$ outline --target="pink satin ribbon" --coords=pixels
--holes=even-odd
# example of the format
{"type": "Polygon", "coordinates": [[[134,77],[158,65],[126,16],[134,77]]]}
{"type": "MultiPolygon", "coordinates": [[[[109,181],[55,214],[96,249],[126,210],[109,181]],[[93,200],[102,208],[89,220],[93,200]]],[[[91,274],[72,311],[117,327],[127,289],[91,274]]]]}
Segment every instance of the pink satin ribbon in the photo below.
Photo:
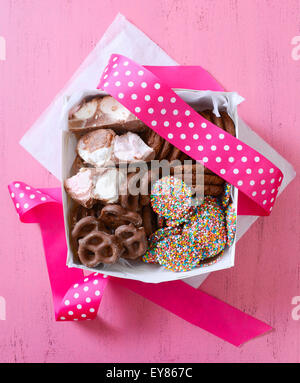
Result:
{"type": "Polygon", "coordinates": [[[65,236],[65,232],[60,189],[36,189],[22,182],[13,182],[8,186],[11,197],[21,221],[27,223],[39,223],[42,235],[49,277],[53,296],[53,300],[56,320],[80,320],[95,319],[107,280],[98,274],[84,278],[82,270],[74,268],[70,269],[66,266],[67,246],[65,236]]]}
{"type": "Polygon", "coordinates": [[[95,319],[107,282],[116,283],[148,299],[187,321],[207,331],[232,344],[238,346],[247,341],[270,330],[270,326],[201,291],[195,289],[180,281],[167,282],[158,284],[149,284],[131,280],[114,278],[105,278],[100,274],[94,274],[84,277],[82,270],[74,268],[67,268],[66,263],[67,248],[65,236],[64,223],[60,189],[36,189],[22,182],[12,182],[8,188],[13,202],[22,222],[31,223],[39,223],[42,235],[55,312],[56,321],[77,321],[95,319]]]}
{"type": "MultiPolygon", "coordinates": [[[[249,200],[249,208],[255,206],[254,214],[269,215],[274,205],[279,188],[283,179],[283,174],[276,166],[261,154],[243,142],[218,127],[204,118],[186,103],[171,89],[170,84],[172,78],[181,71],[189,73],[186,69],[173,68],[170,73],[165,69],[151,71],[123,55],[113,54],[101,77],[98,88],[104,90],[110,94],[148,126],[162,137],[191,157],[201,163],[231,184],[237,187],[247,198],[243,198],[244,204],[249,200]],[[156,75],[161,72],[162,78],[156,75]]],[[[202,77],[204,87],[211,81],[213,88],[218,89],[216,81],[205,71],[201,69],[198,78],[200,82],[202,77]]],[[[188,86],[192,86],[192,82],[186,82],[188,86]]],[[[194,84],[193,89],[199,84],[194,84]]]]}

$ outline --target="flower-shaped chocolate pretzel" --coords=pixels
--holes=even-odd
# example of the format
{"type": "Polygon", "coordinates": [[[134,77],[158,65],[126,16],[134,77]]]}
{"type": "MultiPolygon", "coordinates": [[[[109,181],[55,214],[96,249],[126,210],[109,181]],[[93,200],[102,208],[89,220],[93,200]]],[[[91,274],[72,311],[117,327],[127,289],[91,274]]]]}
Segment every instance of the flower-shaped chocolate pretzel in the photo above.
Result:
{"type": "Polygon", "coordinates": [[[84,237],[90,233],[90,232],[100,230],[106,232],[107,232],[107,230],[103,223],[98,221],[94,216],[86,216],[88,217],[81,218],[75,225],[71,233],[74,240],[79,240],[79,239],[84,237]]]}
{"type": "Polygon", "coordinates": [[[148,246],[145,231],[143,227],[137,228],[132,224],[127,225],[123,225],[118,227],[115,232],[115,235],[119,242],[123,247],[122,257],[128,259],[136,259],[142,256],[146,251],[148,246]]]}
{"type": "Polygon", "coordinates": [[[90,267],[94,267],[101,263],[107,264],[111,264],[115,263],[118,259],[122,251],[122,248],[115,236],[99,231],[93,231],[78,241],[79,243],[78,255],[80,260],[85,266],[90,267]]]}
{"type": "Polygon", "coordinates": [[[117,204],[110,204],[105,206],[102,210],[100,215],[100,219],[104,224],[113,229],[115,229],[120,226],[125,225],[132,223],[134,226],[139,227],[142,225],[142,220],[141,215],[137,213],[126,209],[117,204]]]}

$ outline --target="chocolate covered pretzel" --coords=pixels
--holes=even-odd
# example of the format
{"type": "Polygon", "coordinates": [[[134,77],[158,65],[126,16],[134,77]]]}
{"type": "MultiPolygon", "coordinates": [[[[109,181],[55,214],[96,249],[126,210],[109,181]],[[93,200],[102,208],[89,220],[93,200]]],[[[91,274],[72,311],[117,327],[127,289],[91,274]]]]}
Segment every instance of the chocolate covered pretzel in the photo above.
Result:
{"type": "Polygon", "coordinates": [[[84,237],[88,234],[93,231],[103,231],[109,233],[109,230],[105,225],[103,221],[98,220],[93,216],[88,216],[79,220],[75,225],[73,229],[71,234],[74,240],[78,240],[84,237]]]}
{"type": "Polygon", "coordinates": [[[132,223],[134,226],[139,227],[142,225],[142,220],[141,215],[133,211],[129,211],[121,206],[117,204],[111,204],[107,205],[101,210],[100,219],[106,225],[111,228],[115,229],[120,226],[125,225],[132,223]]]}
{"type": "Polygon", "coordinates": [[[142,256],[146,251],[148,246],[147,239],[145,231],[143,227],[138,228],[131,223],[128,225],[123,225],[118,227],[115,231],[115,236],[123,248],[122,254],[122,258],[134,260],[142,256]]]}
{"type": "Polygon", "coordinates": [[[101,263],[106,264],[112,264],[116,262],[119,258],[122,251],[122,247],[116,237],[113,235],[108,234],[102,231],[95,230],[90,233],[79,240],[78,256],[80,260],[85,266],[90,267],[95,267],[101,263]]]}

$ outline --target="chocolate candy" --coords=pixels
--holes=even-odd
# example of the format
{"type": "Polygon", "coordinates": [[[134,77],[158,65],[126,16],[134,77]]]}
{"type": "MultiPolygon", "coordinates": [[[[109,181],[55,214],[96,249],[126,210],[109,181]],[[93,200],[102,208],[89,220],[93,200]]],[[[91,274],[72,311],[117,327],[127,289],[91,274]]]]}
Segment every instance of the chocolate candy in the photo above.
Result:
{"type": "Polygon", "coordinates": [[[143,141],[140,136],[136,134],[131,132],[126,132],[128,133],[118,136],[116,136],[114,142],[114,151],[113,149],[114,161],[117,163],[130,163],[142,161],[149,161],[155,158],[155,154],[154,150],[143,141]]]}
{"type": "Polygon", "coordinates": [[[154,158],[155,154],[154,150],[145,143],[140,136],[134,133],[130,132],[121,135],[117,135],[112,129],[97,129],[82,136],[77,143],[77,153],[86,163],[96,167],[100,167],[122,163],[132,163],[142,161],[149,161],[154,158]]]}
{"type": "Polygon", "coordinates": [[[77,240],[84,237],[91,232],[94,231],[98,230],[99,226],[99,222],[95,217],[91,216],[87,216],[78,221],[75,225],[73,229],[71,234],[74,239],[77,240]]]}
{"type": "Polygon", "coordinates": [[[91,208],[97,201],[101,201],[103,203],[116,203],[119,199],[119,185],[123,183],[124,176],[118,169],[113,167],[111,168],[93,168],[81,168],[77,174],[65,180],[64,185],[66,191],[72,199],[87,208],[91,208]]]}
{"type": "Polygon", "coordinates": [[[182,181],[174,177],[163,177],[155,183],[152,189],[151,194],[151,202],[153,210],[159,215],[164,217],[167,219],[180,219],[187,213],[191,206],[192,202],[191,198],[192,194],[191,189],[182,181]]]}
{"type": "Polygon", "coordinates": [[[90,164],[94,166],[101,167],[110,164],[112,161],[113,150],[114,140],[116,135],[114,131],[110,129],[99,129],[94,131],[93,131],[86,134],[80,138],[77,144],[77,153],[85,162],[90,164]]]}
{"type": "Polygon", "coordinates": [[[134,115],[111,96],[98,97],[90,98],[83,100],[81,104],[71,110],[69,114],[69,130],[77,134],[84,134],[97,129],[102,128],[106,129],[113,128],[116,133],[121,133],[130,131],[133,132],[143,132],[147,127],[134,115]]]}
{"type": "Polygon", "coordinates": [[[200,264],[208,264],[205,259],[215,258],[223,252],[227,242],[227,233],[226,228],[225,215],[220,202],[217,198],[211,197],[205,197],[203,203],[195,208],[185,223],[180,226],[170,227],[159,230],[150,237],[150,248],[143,257],[143,261],[150,263],[155,263],[157,262],[166,268],[173,271],[187,271],[192,269],[200,264]]]}
{"type": "Polygon", "coordinates": [[[142,224],[144,228],[145,232],[148,237],[159,228],[158,217],[158,216],[153,210],[150,205],[147,205],[142,207],[141,213],[143,222],[142,224]]]}
{"type": "Polygon", "coordinates": [[[140,198],[139,194],[131,194],[129,190],[133,190],[133,187],[135,187],[137,182],[139,178],[139,173],[128,173],[127,178],[127,182],[122,182],[124,183],[120,185],[120,194],[119,198],[120,204],[122,207],[131,211],[136,211],[140,210],[140,198]]]}
{"type": "Polygon", "coordinates": [[[234,136],[235,136],[235,127],[233,122],[227,112],[223,111],[219,112],[221,117],[217,117],[211,110],[206,110],[199,113],[200,114],[204,117],[204,118],[213,123],[230,134],[234,136]]]}
{"type": "Polygon", "coordinates": [[[178,178],[182,179],[187,185],[193,188],[194,193],[201,195],[209,195],[218,196],[222,194],[223,190],[224,180],[220,177],[216,175],[211,171],[199,163],[194,164],[187,164],[177,165],[171,168],[171,174],[178,178]]]}
{"type": "Polygon", "coordinates": [[[146,251],[148,246],[145,231],[143,227],[138,228],[132,224],[119,226],[115,231],[115,236],[123,248],[122,254],[122,258],[134,260],[142,256],[146,251]]]}
{"type": "Polygon", "coordinates": [[[160,160],[165,159],[169,161],[179,160],[183,161],[185,159],[191,158],[180,151],[180,150],[164,139],[152,130],[153,129],[148,128],[146,134],[144,134],[146,144],[153,148],[155,152],[155,158],[156,160],[160,160]]]}
{"type": "Polygon", "coordinates": [[[208,196],[204,198],[204,200],[202,204],[196,208],[195,214],[191,217],[189,222],[184,225],[182,232],[183,237],[193,235],[193,247],[199,252],[201,259],[210,258],[220,253],[225,247],[227,241],[226,224],[225,215],[220,202],[217,198],[208,196]]]}
{"type": "Polygon", "coordinates": [[[101,212],[100,216],[100,220],[105,224],[110,227],[114,229],[122,225],[127,225],[131,223],[135,225],[133,226],[140,227],[142,224],[142,220],[141,215],[135,212],[129,211],[117,204],[109,204],[104,207],[101,212]]]}
{"type": "Polygon", "coordinates": [[[227,241],[227,246],[231,246],[233,245],[236,233],[236,220],[237,220],[235,208],[234,208],[233,204],[231,204],[226,208],[225,212],[226,216],[226,221],[227,241]]]}
{"type": "Polygon", "coordinates": [[[73,200],[77,202],[83,206],[87,208],[91,208],[93,206],[94,202],[93,194],[95,169],[86,168],[82,168],[77,174],[69,178],[64,181],[64,186],[66,191],[73,200]]]}
{"type": "MultiPolygon", "coordinates": [[[[143,257],[143,261],[159,263],[170,270],[183,271],[211,264],[217,261],[223,253],[226,242],[229,246],[234,241],[236,215],[231,202],[230,185],[224,184],[224,180],[192,159],[147,127],[117,101],[110,96],[96,96],[87,98],[70,112],[68,128],[78,136],[77,155],[70,173],[75,177],[65,181],[65,187],[71,198],[82,205],[71,212],[71,240],[75,242],[74,253],[78,252],[79,260],[89,268],[102,263],[114,263],[121,257],[133,260],[143,257]],[[190,160],[192,164],[171,165],[171,177],[165,177],[161,170],[154,169],[132,174],[116,182],[115,173],[119,174],[124,163],[154,159],[160,160],[179,161],[190,160]],[[194,192],[212,196],[222,196],[221,200],[205,198],[203,204],[196,208],[192,205],[192,197],[194,192]],[[140,179],[141,193],[137,195],[130,192],[130,185],[140,179]],[[198,180],[198,165],[203,175],[200,184],[198,180]],[[152,180],[157,180],[152,193],[150,193],[152,180]],[[119,169],[108,168],[112,164],[117,164],[119,169]],[[148,249],[147,237],[150,237],[150,244],[148,249]]],[[[220,117],[216,117],[211,111],[203,111],[202,115],[230,134],[235,135],[234,124],[226,112],[220,112],[220,117]]]]}
{"type": "Polygon", "coordinates": [[[101,231],[92,231],[87,235],[79,240],[78,256],[81,262],[88,267],[95,267],[101,263],[108,264],[115,263],[118,259],[121,253],[122,248],[115,236],[106,233],[101,231]]]}
{"type": "Polygon", "coordinates": [[[223,194],[221,200],[222,205],[225,210],[230,203],[231,199],[231,188],[232,188],[231,184],[227,183],[225,183],[224,188],[223,194]]]}
{"type": "Polygon", "coordinates": [[[155,256],[156,261],[167,269],[177,272],[182,271],[187,271],[197,266],[200,259],[200,255],[197,251],[193,246],[193,242],[188,241],[194,238],[187,238],[180,235],[171,235],[158,242],[153,249],[150,250],[150,253],[153,252],[155,256]]]}

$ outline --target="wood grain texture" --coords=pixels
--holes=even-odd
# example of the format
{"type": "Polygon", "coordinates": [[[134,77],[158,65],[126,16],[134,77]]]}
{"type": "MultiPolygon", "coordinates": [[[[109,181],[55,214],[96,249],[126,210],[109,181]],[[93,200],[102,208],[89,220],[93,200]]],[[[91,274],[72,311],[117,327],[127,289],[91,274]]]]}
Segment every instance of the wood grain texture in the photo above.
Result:
{"type": "Polygon", "coordinates": [[[115,286],[109,286],[102,303],[101,316],[95,321],[84,323],[56,323],[53,318],[51,295],[38,226],[19,224],[5,185],[17,178],[35,186],[46,187],[58,185],[57,181],[19,146],[18,141],[71,76],[102,35],[119,11],[147,34],[181,64],[200,65],[209,70],[227,89],[239,92],[246,100],[239,109],[241,117],[299,170],[300,114],[299,101],[300,79],[300,61],[292,60],[292,38],[300,33],[300,4],[299,0],[168,0],[88,0],[0,0],[0,35],[6,39],[6,61],[0,61],[0,154],[1,206],[0,295],[6,299],[6,321],[0,321],[0,362],[123,362],[128,361],[151,362],[300,362],[300,322],[292,319],[292,297],[300,295],[300,217],[299,198],[300,182],[298,176],[279,199],[270,217],[259,219],[238,244],[235,268],[213,273],[202,286],[205,291],[271,324],[276,329],[267,335],[249,342],[240,348],[236,348],[187,323],[138,296],[115,286]]]}

